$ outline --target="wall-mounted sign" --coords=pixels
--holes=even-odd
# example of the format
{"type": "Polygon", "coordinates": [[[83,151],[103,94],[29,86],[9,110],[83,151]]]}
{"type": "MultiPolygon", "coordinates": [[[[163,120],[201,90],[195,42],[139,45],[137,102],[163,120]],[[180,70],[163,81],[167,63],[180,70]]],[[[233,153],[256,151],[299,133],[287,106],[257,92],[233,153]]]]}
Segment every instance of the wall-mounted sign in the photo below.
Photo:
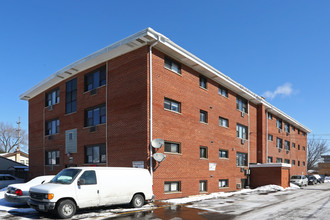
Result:
{"type": "Polygon", "coordinates": [[[216,169],[216,163],[209,163],[209,171],[215,171],[216,169]]]}
{"type": "Polygon", "coordinates": [[[132,162],[133,168],[144,168],[144,161],[134,161],[132,162]]]}

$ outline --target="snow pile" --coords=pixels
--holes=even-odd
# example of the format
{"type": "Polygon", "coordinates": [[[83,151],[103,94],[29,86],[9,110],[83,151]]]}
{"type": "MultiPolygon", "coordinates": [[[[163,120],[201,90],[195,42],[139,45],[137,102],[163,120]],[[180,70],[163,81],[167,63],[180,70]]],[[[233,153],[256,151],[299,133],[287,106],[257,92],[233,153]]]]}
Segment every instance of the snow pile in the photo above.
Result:
{"type": "Polygon", "coordinates": [[[296,184],[290,184],[290,187],[289,187],[285,189],[283,187],[276,185],[269,185],[263,186],[253,189],[244,189],[239,191],[231,192],[223,192],[213,193],[206,195],[196,195],[183,198],[170,199],[166,200],[165,200],[160,201],[166,203],[179,204],[183,204],[201,201],[204,200],[220,198],[226,198],[231,196],[236,195],[255,192],[256,193],[270,193],[279,191],[290,190],[300,189],[300,187],[295,185],[296,184]]]}
{"type": "Polygon", "coordinates": [[[268,193],[280,191],[283,191],[284,189],[283,187],[276,185],[265,185],[267,186],[262,186],[254,189],[253,191],[256,192],[264,193],[268,193]]]}

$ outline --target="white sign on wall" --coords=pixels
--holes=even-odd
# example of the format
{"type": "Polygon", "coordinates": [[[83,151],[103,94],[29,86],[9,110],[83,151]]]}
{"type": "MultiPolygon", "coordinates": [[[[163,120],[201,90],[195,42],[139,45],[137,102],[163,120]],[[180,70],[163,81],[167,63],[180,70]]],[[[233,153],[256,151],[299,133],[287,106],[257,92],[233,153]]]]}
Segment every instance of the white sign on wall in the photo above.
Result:
{"type": "Polygon", "coordinates": [[[133,168],[144,168],[144,161],[134,161],[132,162],[133,168]]]}
{"type": "Polygon", "coordinates": [[[209,171],[215,171],[216,169],[216,163],[209,163],[209,171]]]}

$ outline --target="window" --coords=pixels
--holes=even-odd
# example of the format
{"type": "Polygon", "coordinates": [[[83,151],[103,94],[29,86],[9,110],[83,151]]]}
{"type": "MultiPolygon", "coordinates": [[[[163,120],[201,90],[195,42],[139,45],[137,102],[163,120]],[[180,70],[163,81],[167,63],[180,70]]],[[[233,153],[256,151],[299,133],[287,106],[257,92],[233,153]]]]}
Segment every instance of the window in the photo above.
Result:
{"type": "Polygon", "coordinates": [[[300,150],[300,145],[298,145],[298,150],[300,150]]]}
{"type": "Polygon", "coordinates": [[[248,131],[248,127],[243,125],[237,124],[237,130],[236,128],[237,132],[237,137],[243,139],[248,139],[247,133],[248,131]]]}
{"type": "Polygon", "coordinates": [[[98,144],[100,145],[86,146],[85,147],[85,163],[87,164],[91,164],[106,163],[106,151],[105,144],[98,144]]]}
{"type": "Polygon", "coordinates": [[[305,146],[302,147],[303,151],[305,151],[305,146]]]}
{"type": "Polygon", "coordinates": [[[289,124],[285,122],[285,131],[286,133],[290,133],[290,125],[289,124]]]}
{"type": "Polygon", "coordinates": [[[219,126],[226,127],[227,127],[228,129],[229,125],[228,119],[227,119],[220,117],[219,118],[219,126]]]}
{"type": "Polygon", "coordinates": [[[293,126],[292,125],[292,130],[295,131],[295,127],[293,126]]]}
{"type": "Polygon", "coordinates": [[[85,91],[89,91],[97,88],[101,86],[106,84],[106,70],[105,66],[102,67],[97,69],[85,75],[84,79],[85,81],[84,89],[85,91]]]}
{"type": "Polygon", "coordinates": [[[300,161],[298,161],[298,166],[300,166],[300,161]]]}
{"type": "Polygon", "coordinates": [[[273,135],[269,134],[268,135],[268,139],[269,141],[273,141],[273,135]]]}
{"type": "Polygon", "coordinates": [[[92,171],[86,171],[80,176],[79,180],[83,180],[82,179],[85,181],[84,185],[93,185],[97,184],[96,176],[95,171],[91,170],[92,171]]]}
{"type": "Polygon", "coordinates": [[[268,157],[268,163],[273,163],[273,157],[268,157]]]}
{"type": "Polygon", "coordinates": [[[237,159],[236,162],[237,166],[247,166],[247,156],[249,156],[245,153],[243,153],[237,152],[236,159],[237,159]]]}
{"type": "Polygon", "coordinates": [[[305,166],[305,161],[302,162],[303,166],[305,166]]]}
{"type": "Polygon", "coordinates": [[[200,158],[203,159],[207,159],[208,157],[207,151],[207,147],[203,146],[201,146],[200,149],[200,158]]]}
{"type": "Polygon", "coordinates": [[[298,128],[298,134],[300,134],[300,130],[298,128]]]}
{"type": "Polygon", "coordinates": [[[285,158],[284,163],[289,164],[290,164],[290,160],[288,159],[286,159],[285,158]]]}
{"type": "Polygon", "coordinates": [[[85,111],[85,127],[94,126],[99,125],[97,124],[102,124],[106,123],[106,109],[105,105],[100,106],[96,107],[86,110],[85,111]]]}
{"type": "Polygon", "coordinates": [[[228,98],[228,90],[223,87],[219,85],[218,88],[218,93],[223,96],[228,98]]]}
{"type": "Polygon", "coordinates": [[[206,180],[203,180],[199,181],[199,192],[207,192],[207,181],[206,180]]]}
{"type": "Polygon", "coordinates": [[[46,121],[45,125],[46,129],[45,128],[45,133],[46,137],[48,135],[53,135],[59,133],[59,119],[56,119],[52,120],[46,121]]]}
{"type": "Polygon", "coordinates": [[[278,118],[277,117],[276,123],[276,127],[280,129],[282,129],[282,119],[278,118]]]}
{"type": "Polygon", "coordinates": [[[282,149],[283,147],[283,140],[281,138],[277,138],[276,141],[276,147],[282,149]]]}
{"type": "Polygon", "coordinates": [[[207,79],[203,76],[199,76],[199,86],[202,88],[207,89],[207,79]]]}
{"type": "Polygon", "coordinates": [[[228,183],[228,179],[220,179],[219,182],[219,188],[224,188],[229,186],[228,183]]]}
{"type": "Polygon", "coordinates": [[[45,161],[46,165],[59,165],[59,151],[57,150],[53,151],[51,151],[45,152],[45,158],[46,156],[45,161]]]}
{"type": "Polygon", "coordinates": [[[59,103],[60,100],[59,89],[60,88],[56,88],[56,89],[47,93],[46,92],[45,103],[46,108],[47,106],[51,106],[55,104],[59,103]]]}
{"type": "Polygon", "coordinates": [[[168,57],[165,57],[165,65],[164,63],[165,68],[169,69],[179,74],[181,74],[181,64],[175,61],[168,57]]]}
{"type": "Polygon", "coordinates": [[[229,158],[228,154],[228,150],[221,150],[220,148],[219,153],[219,158],[229,158]]]}
{"type": "Polygon", "coordinates": [[[179,181],[177,182],[165,182],[164,185],[164,191],[167,192],[180,192],[181,190],[181,182],[179,181]]]}
{"type": "Polygon", "coordinates": [[[66,114],[73,113],[71,112],[76,112],[77,108],[77,78],[71,80],[66,83],[66,114]]]}
{"type": "Polygon", "coordinates": [[[164,107],[165,109],[180,113],[181,111],[181,103],[178,102],[167,98],[164,98],[164,107]]]}
{"type": "Polygon", "coordinates": [[[282,158],[276,158],[276,163],[282,163],[282,158]]]}
{"type": "Polygon", "coordinates": [[[295,148],[295,143],[292,143],[292,148],[295,148]]]}
{"type": "Polygon", "coordinates": [[[207,123],[208,121],[208,113],[206,111],[202,110],[200,110],[200,122],[207,123]]]}
{"type": "Polygon", "coordinates": [[[236,103],[237,109],[245,113],[248,113],[248,107],[247,109],[248,104],[247,100],[241,97],[237,96],[237,101],[236,103]]]}
{"type": "Polygon", "coordinates": [[[285,141],[285,150],[290,150],[290,142],[289,141],[285,141]]]}
{"type": "Polygon", "coordinates": [[[272,114],[268,112],[268,119],[270,120],[274,119],[273,118],[272,114]]]}
{"type": "Polygon", "coordinates": [[[307,134],[304,132],[302,132],[303,136],[305,136],[307,134]]]}
{"type": "Polygon", "coordinates": [[[171,153],[181,153],[180,144],[178,143],[169,142],[165,142],[164,152],[171,153]]]}
{"type": "Polygon", "coordinates": [[[295,165],[295,160],[292,160],[292,165],[295,165]]]}

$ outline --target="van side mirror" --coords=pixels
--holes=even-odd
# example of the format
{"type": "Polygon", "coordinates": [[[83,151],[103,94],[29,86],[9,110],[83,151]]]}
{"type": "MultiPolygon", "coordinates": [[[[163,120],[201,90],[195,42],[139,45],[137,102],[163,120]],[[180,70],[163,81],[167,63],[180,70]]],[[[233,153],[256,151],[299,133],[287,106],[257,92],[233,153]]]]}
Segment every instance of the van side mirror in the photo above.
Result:
{"type": "Polygon", "coordinates": [[[78,181],[78,185],[85,185],[85,179],[79,179],[78,181]]]}

